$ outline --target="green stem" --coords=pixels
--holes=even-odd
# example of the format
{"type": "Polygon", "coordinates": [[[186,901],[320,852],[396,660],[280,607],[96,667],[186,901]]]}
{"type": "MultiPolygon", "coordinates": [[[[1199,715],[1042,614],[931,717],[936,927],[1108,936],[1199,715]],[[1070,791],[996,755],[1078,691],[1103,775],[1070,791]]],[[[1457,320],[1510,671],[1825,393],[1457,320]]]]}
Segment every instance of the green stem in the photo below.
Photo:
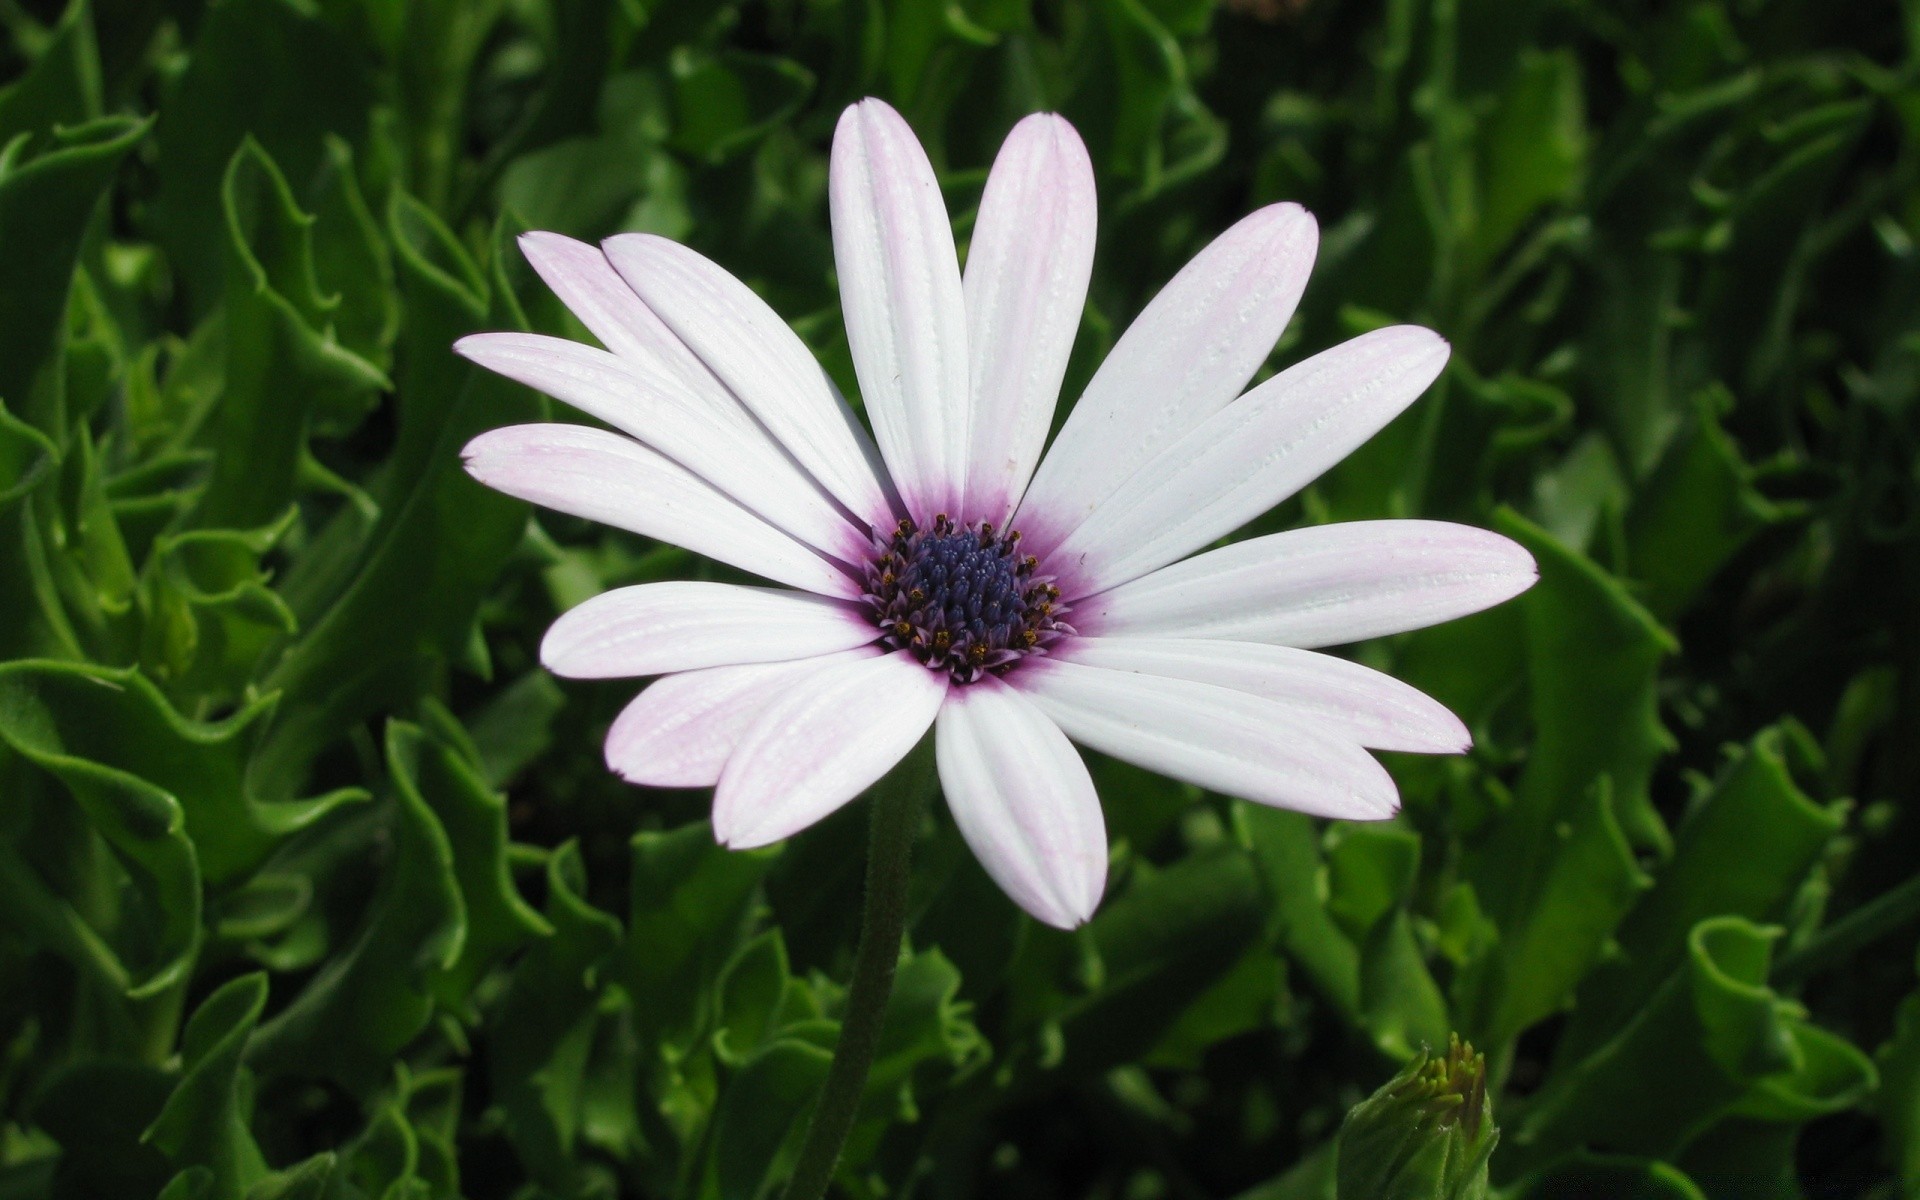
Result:
{"type": "Polygon", "coordinates": [[[930,735],[870,793],[872,810],[863,919],[846,1006],[832,1060],[793,1173],[783,1200],[820,1200],[825,1195],[857,1113],[880,1036],[905,928],[912,845],[935,777],[930,735]]]}

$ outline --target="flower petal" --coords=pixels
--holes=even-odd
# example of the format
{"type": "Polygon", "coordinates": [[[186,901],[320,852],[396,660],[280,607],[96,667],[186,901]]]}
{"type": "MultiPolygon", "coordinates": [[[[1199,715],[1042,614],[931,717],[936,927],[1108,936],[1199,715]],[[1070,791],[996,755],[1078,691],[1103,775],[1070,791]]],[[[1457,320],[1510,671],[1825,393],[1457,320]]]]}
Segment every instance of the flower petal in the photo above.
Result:
{"type": "Polygon", "coordinates": [[[617,235],[602,244],[606,256],[625,281],[818,482],[858,518],[883,527],[892,525],[892,506],[876,467],[879,458],[864,430],[836,394],[805,344],[748,286],[696,252],[658,236],[638,233],[617,235]]]}
{"type": "Polygon", "coordinates": [[[869,552],[870,539],[854,528],[816,484],[723,388],[692,389],[636,360],[627,360],[607,351],[557,338],[521,333],[488,333],[469,336],[455,343],[455,351],[486,368],[560,400],[627,433],[675,461],[770,522],[812,546],[845,561],[860,562],[869,552]]]}
{"type": "MultiPolygon", "coordinates": [[[[723,427],[725,443],[750,460],[770,467],[783,487],[794,477],[804,481],[807,489],[788,505],[800,511],[793,521],[819,521],[818,510],[823,504],[844,526],[846,522],[825,498],[825,490],[677,334],[662,321],[618,273],[600,248],[552,233],[531,231],[520,238],[523,251],[552,289],[614,354],[677,405],[690,407],[723,427]]],[[[813,540],[801,532],[802,538],[837,554],[830,537],[813,540]]],[[[645,432],[629,430],[642,439],[652,441],[645,432]]],[[[612,424],[622,423],[603,415],[612,424]]]]}
{"type": "Polygon", "coordinates": [[[1025,910],[1046,924],[1068,930],[1090,918],[1103,892],[1107,867],[1107,839],[1098,797],[1085,764],[1064,735],[1034,704],[999,680],[988,677],[966,687],[952,689],[936,723],[936,753],[942,788],[960,831],[990,876],[1025,910]]]}
{"type": "Polygon", "coordinates": [[[724,665],[786,661],[851,649],[876,640],[878,630],[851,605],[804,593],[702,581],[669,581],[629,586],[602,593],[567,611],[550,626],[541,645],[541,663],[555,674],[572,678],[620,678],[670,673],[724,665]]]}
{"type": "Polygon", "coordinates": [[[1398,808],[1397,788],[1383,767],[1357,745],[1278,702],[1208,684],[1161,678],[1041,658],[1024,665],[1008,679],[1077,742],[1137,766],[1229,795],[1315,815],[1353,819],[1384,819],[1398,808]]]}
{"type": "Polygon", "coordinates": [[[927,670],[904,651],[832,665],[774,701],[755,719],[721,773],[712,810],[716,839],[736,850],[766,845],[792,835],[838,809],[879,779],[911,750],[935,719],[949,688],[946,675],[927,670]]]}
{"type": "Polygon", "coordinates": [[[910,512],[924,528],[938,512],[960,518],[964,501],[968,415],[967,313],[949,219],[932,166],[904,119],[883,101],[868,99],[849,107],[841,116],[832,145],[829,190],[832,230],[845,324],[863,398],[880,450],[910,512]]]}
{"type": "Polygon", "coordinates": [[[1037,553],[1050,550],[1158,451],[1231,402],[1264,362],[1292,315],[1310,274],[1319,239],[1314,218],[1295,203],[1275,204],[1247,216],[1216,239],[1184,267],[1132,322],[1078,401],[1034,477],[1016,523],[1037,553]]]}
{"type": "Polygon", "coordinates": [[[964,282],[967,311],[972,425],[967,453],[967,519],[984,519],[1004,528],[1017,506],[1044,446],[1084,307],[1093,258],[1097,218],[1093,171],[1086,149],[1071,125],[1056,114],[1036,114],[1019,121],[1003,144],[986,182],[968,254],[964,282]]]}
{"type": "Polygon", "coordinates": [[[1461,753],[1471,747],[1471,735],[1463,723],[1441,704],[1392,676],[1335,656],[1285,646],[1179,638],[1070,638],[1054,655],[1079,664],[1215,685],[1278,701],[1367,748],[1421,753],[1461,753]]]}
{"type": "Polygon", "coordinates": [[[612,432],[571,424],[541,424],[496,428],[473,439],[462,451],[468,473],[486,486],[546,507],[675,544],[772,580],[826,595],[857,598],[861,587],[847,573],[748,510],[681,465],[650,448],[612,432]]]}
{"type": "Polygon", "coordinates": [[[1529,588],[1538,576],[1537,567],[1525,548],[1498,534],[1462,525],[1421,520],[1381,520],[1310,527],[1242,541],[1196,556],[1073,606],[1075,628],[1090,636],[1156,636],[1261,642],[1308,648],[1349,643],[1432,625],[1493,606],[1529,588]]]}
{"type": "Polygon", "coordinates": [[[878,656],[878,647],[865,646],[835,654],[776,663],[753,663],[685,671],[663,677],[645,689],[615,719],[604,743],[607,767],[629,782],[661,787],[711,787],[717,783],[725,763],[757,715],[779,696],[808,687],[810,678],[844,660],[878,656]]]}
{"type": "Polygon", "coordinates": [[[1406,326],[1373,331],[1311,358],[1268,381],[1191,431],[1134,474],[1057,547],[1048,560],[1055,570],[1093,592],[1136,579],[1224,536],[1293,494],[1364,442],[1415,399],[1438,375],[1448,356],[1447,344],[1430,330],[1406,326]]]}
{"type": "Polygon", "coordinates": [[[598,247],[553,232],[533,231],[519,237],[522,252],[547,285],[610,352],[658,373],[676,376],[712,376],[679,338],[674,334],[619,275],[598,247]]]}

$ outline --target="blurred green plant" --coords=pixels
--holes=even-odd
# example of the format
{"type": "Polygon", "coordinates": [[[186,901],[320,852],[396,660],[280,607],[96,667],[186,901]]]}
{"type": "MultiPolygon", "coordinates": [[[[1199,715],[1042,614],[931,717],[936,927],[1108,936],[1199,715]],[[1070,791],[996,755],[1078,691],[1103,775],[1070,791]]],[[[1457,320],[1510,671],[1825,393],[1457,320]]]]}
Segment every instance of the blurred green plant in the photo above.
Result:
{"type": "Polygon", "coordinates": [[[464,332],[521,327],[584,336],[512,250],[519,230],[662,232],[716,256],[791,316],[850,395],[824,211],[825,144],[841,107],[867,93],[896,102],[932,150],[963,240],[993,147],[1021,114],[1057,108],[1086,135],[1102,189],[1101,251],[1068,394],[1162,281],[1215,231],[1262,202],[1299,199],[1323,220],[1321,268],[1275,363],[1392,320],[1430,323],[1455,343],[1453,367],[1427,399],[1258,531],[1300,521],[1426,514],[1494,526],[1533,550],[1543,579],[1523,600],[1477,618],[1355,649],[1452,705],[1477,733],[1469,758],[1394,761],[1407,810],[1391,825],[1331,827],[1096,762],[1116,855],[1105,907],[1074,935],[1023,920],[978,869],[937,805],[921,828],[897,982],[837,1185],[843,1195],[1329,1198],[1358,1150],[1335,1135],[1352,1104],[1458,1029],[1488,1052],[1482,1084],[1503,1127],[1490,1185],[1505,1198],[1882,1196],[1920,1194],[1920,810],[1920,433],[1920,7],[1793,0],[953,0],[165,0],[5,0],[0,11],[0,743],[0,1197],[767,1196],[790,1172],[845,1009],[864,818],[851,812],[776,850],[732,855],[711,843],[701,794],[634,792],[603,773],[597,744],[626,689],[553,684],[533,651],[553,613],[605,587],[708,569],[679,552],[528,510],[466,480],[456,451],[474,431],[538,416],[546,402],[449,354],[464,332]]]}

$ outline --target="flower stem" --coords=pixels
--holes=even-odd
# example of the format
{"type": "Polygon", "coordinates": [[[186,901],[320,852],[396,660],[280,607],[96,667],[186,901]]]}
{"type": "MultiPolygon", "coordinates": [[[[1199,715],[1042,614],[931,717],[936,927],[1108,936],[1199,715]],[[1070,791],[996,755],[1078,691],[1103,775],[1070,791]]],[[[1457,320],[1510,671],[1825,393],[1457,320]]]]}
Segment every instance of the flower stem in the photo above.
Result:
{"type": "Polygon", "coordinates": [[[827,1076],[810,1120],[795,1170],[783,1195],[785,1200],[820,1200],[825,1194],[854,1121],[879,1040],[905,927],[912,845],[936,778],[930,734],[869,793],[872,808],[863,917],[845,1011],[827,1076]]]}

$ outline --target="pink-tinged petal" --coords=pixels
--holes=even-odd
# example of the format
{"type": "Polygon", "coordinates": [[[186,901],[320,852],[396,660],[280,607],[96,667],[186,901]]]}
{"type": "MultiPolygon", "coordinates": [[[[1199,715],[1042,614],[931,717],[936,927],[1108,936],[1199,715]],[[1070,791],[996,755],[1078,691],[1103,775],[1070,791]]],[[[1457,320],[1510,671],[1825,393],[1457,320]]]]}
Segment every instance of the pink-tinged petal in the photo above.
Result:
{"type": "Polygon", "coordinates": [[[1094,177],[1087,151],[1071,125],[1056,114],[1036,114],[1019,121],[1003,144],[985,185],[967,259],[964,287],[967,310],[972,424],[968,449],[968,518],[989,520],[1003,529],[1015,511],[1044,446],[1083,309],[1092,266],[1097,219],[1094,177]]]}
{"type": "Polygon", "coordinates": [[[1429,330],[1408,326],[1373,331],[1322,353],[1273,378],[1192,430],[1134,474],[1048,556],[1055,569],[1095,591],[1136,579],[1221,538],[1295,493],[1372,436],[1430,385],[1447,361],[1448,345],[1429,330]]]}
{"type": "Polygon", "coordinates": [[[715,794],[713,821],[716,840],[734,849],[754,848],[782,840],[833,812],[880,779],[911,750],[933,722],[948,691],[948,676],[927,670],[904,651],[832,665],[776,699],[758,715],[723,768],[715,794]]]}
{"type": "Polygon", "coordinates": [[[1371,668],[1326,654],[1277,645],[1174,638],[1113,637],[1068,639],[1053,655],[1078,664],[1215,685],[1277,701],[1366,748],[1421,753],[1461,753],[1471,747],[1471,735],[1463,723],[1442,705],[1411,686],[1371,668]]]}
{"type": "Polygon", "coordinates": [[[771,523],[816,548],[847,562],[862,561],[871,545],[812,480],[721,387],[708,390],[689,387],[639,361],[566,340],[525,333],[488,333],[469,336],[455,343],[455,351],[486,368],[545,393],[627,433],[675,461],[771,523]]]}
{"type": "Polygon", "coordinates": [[[751,288],[696,252],[653,234],[622,234],[606,240],[602,249],[617,272],[818,483],[860,519],[884,527],[892,524],[892,504],[875,465],[879,459],[870,439],[836,393],[804,343],[751,288]]]}
{"type": "Polygon", "coordinates": [[[1527,590],[1539,575],[1527,550],[1499,534],[1461,525],[1420,520],[1381,520],[1310,527],[1238,542],[1197,556],[1075,605],[1072,621],[1089,636],[1152,636],[1262,642],[1306,648],[1344,644],[1425,627],[1485,609],[1527,590]]]}
{"type": "Polygon", "coordinates": [[[657,373],[675,376],[705,373],[697,358],[621,278],[598,247],[556,233],[537,231],[524,234],[518,239],[523,253],[540,277],[608,350],[657,373]]]}
{"type": "Polygon", "coordinates": [[[777,582],[830,596],[858,597],[861,587],[843,570],[756,515],[684,467],[652,449],[619,434],[579,425],[542,424],[498,428],[474,438],[463,450],[466,469],[480,483],[520,499],[677,545],[777,582]]]}
{"type": "Polygon", "coordinates": [[[841,117],[832,146],[829,191],[835,258],[849,343],[865,406],[881,453],[909,509],[924,528],[938,512],[961,518],[966,478],[965,452],[969,427],[967,314],[949,219],[932,166],[906,122],[886,103],[869,98],[848,108],[841,117]]]}
{"type": "Polygon", "coordinates": [[[999,680],[988,677],[968,686],[952,689],[936,723],[936,757],[943,790],[960,832],[991,877],[1027,912],[1048,925],[1070,930],[1090,919],[1105,887],[1108,843],[1098,797],[1084,762],[1058,727],[1030,701],[999,680]]]}
{"type": "Polygon", "coordinates": [[[623,587],[595,596],[565,613],[550,626],[541,644],[541,663],[555,674],[572,678],[620,678],[662,674],[737,664],[788,661],[848,650],[874,641],[878,631],[853,605],[804,593],[702,581],[670,581],[623,587]]]}
{"type": "Polygon", "coordinates": [[[776,663],[755,663],[687,671],[662,677],[637,696],[614,721],[605,740],[605,758],[609,769],[631,783],[662,787],[711,787],[717,783],[725,763],[758,714],[780,695],[807,688],[809,679],[839,662],[881,654],[877,647],[866,646],[836,654],[776,663]]]}
{"type": "Polygon", "coordinates": [[[1141,767],[1227,795],[1316,815],[1352,819],[1385,819],[1398,809],[1398,791],[1385,769],[1358,745],[1276,701],[1204,683],[1156,677],[1041,658],[1024,665],[1007,678],[1076,742],[1141,767]]]}
{"type": "Polygon", "coordinates": [[[1235,399],[1268,356],[1294,311],[1310,273],[1318,244],[1318,228],[1310,213],[1287,202],[1258,210],[1222,234],[1182,269],[1130,325],[1089,384],[1033,478],[1016,522],[1037,552],[1048,551],[1155,454],[1235,399]]]}
{"type": "MultiPolygon", "coordinates": [[[[828,491],[814,479],[692,349],[635,293],[600,249],[553,233],[524,234],[520,241],[527,256],[551,287],[613,352],[642,373],[662,382],[668,393],[713,414],[727,425],[729,443],[750,448],[752,458],[773,462],[781,475],[798,474],[817,495],[828,491]]],[[[871,474],[877,476],[882,469],[877,453],[829,380],[824,381],[842,421],[855,427],[852,434],[871,474]]],[[[878,514],[891,525],[892,512],[878,514]]],[[[871,521],[869,514],[857,513],[862,522],[871,521]]]]}

